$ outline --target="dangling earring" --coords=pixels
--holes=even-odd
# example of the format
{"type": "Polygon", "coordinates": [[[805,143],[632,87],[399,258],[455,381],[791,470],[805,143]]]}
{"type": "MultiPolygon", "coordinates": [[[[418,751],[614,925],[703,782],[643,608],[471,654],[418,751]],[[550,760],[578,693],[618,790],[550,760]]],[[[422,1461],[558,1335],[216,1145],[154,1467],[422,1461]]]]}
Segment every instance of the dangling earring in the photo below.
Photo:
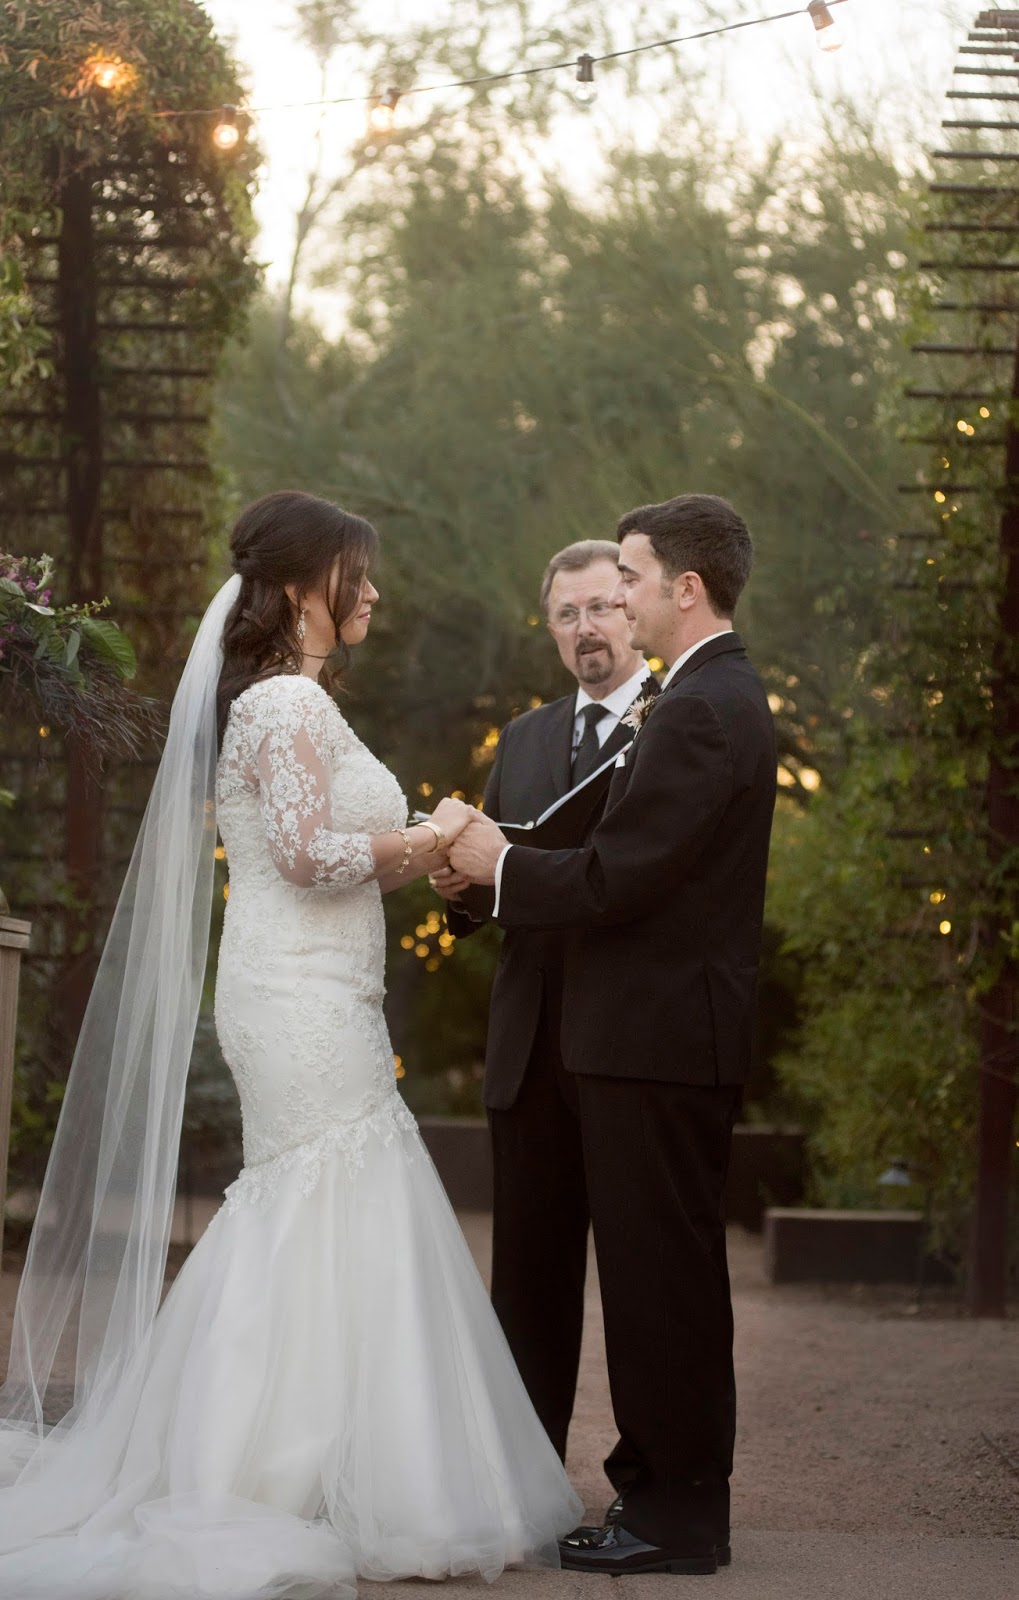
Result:
{"type": "Polygon", "coordinates": [[[300,612],[299,619],[296,632],[299,643],[303,645],[306,634],[306,608],[302,608],[300,612]]]}

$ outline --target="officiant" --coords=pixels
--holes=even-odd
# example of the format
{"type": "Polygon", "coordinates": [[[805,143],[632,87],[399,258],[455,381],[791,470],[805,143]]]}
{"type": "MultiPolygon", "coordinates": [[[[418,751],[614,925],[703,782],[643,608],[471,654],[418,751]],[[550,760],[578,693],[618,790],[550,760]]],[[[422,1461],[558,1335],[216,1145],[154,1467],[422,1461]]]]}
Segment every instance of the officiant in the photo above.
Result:
{"type": "MultiPolygon", "coordinates": [[[[563,1068],[560,1042],[563,934],[516,928],[505,935],[492,990],[484,1088],[494,1159],[492,1300],[535,1409],[563,1460],[574,1403],[580,1354],[589,1221],[575,1081],[563,1068]]],[[[585,789],[556,813],[556,847],[582,845],[601,817],[615,756],[628,745],[634,733],[624,720],[634,703],[658,688],[642,655],[631,648],[629,623],[613,596],[618,587],[618,543],[587,539],[560,550],[548,563],[541,586],[541,606],[565,667],[577,683],[576,689],[511,721],[502,731],[484,798],[485,815],[503,823],[534,821],[582,784],[585,789]]],[[[450,870],[434,877],[433,885],[447,900],[447,924],[456,937],[466,937],[491,916],[494,890],[465,886],[450,870]]]]}

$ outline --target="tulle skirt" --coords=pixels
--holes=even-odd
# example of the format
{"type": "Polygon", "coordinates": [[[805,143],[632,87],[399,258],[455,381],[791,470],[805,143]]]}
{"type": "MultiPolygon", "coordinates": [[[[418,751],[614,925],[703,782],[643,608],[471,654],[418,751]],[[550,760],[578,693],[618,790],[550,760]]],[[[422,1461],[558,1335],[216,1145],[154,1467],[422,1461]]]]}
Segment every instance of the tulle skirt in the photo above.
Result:
{"type": "Polygon", "coordinates": [[[155,1323],[150,1346],[95,1423],[52,1435],[14,1485],[0,1493],[0,1596],[12,1600],[306,1600],[314,1596],[351,1596],[356,1575],[377,1580],[479,1573],[491,1581],[509,1564],[557,1563],[556,1539],[577,1523],[583,1510],[531,1406],[440,1182],[407,1114],[356,1130],[340,1127],[241,1175],[174,1284],[155,1323]]]}

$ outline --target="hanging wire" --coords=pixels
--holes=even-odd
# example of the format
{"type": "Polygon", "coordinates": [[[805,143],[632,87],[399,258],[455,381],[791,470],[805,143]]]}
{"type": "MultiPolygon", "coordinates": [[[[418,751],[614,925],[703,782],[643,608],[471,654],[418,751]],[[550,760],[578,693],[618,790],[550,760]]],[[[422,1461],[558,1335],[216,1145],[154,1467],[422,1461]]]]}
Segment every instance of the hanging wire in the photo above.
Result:
{"type": "MultiPolygon", "coordinates": [[[[750,18],[670,38],[656,40],[596,56],[585,56],[595,66],[655,50],[668,48],[798,16],[811,16],[810,4],[765,16],[750,18]]],[[[402,100],[414,95],[477,87],[553,72],[578,69],[578,58],[571,59],[429,84],[424,84],[389,92],[402,100]]],[[[316,109],[344,105],[377,104],[380,96],[375,93],[243,108],[243,114],[250,117],[269,112],[300,109],[316,109]]],[[[157,117],[169,119],[218,116],[222,108],[168,110],[156,112],[157,117]]],[[[848,0],[826,0],[829,7],[845,4],[848,0]]]]}

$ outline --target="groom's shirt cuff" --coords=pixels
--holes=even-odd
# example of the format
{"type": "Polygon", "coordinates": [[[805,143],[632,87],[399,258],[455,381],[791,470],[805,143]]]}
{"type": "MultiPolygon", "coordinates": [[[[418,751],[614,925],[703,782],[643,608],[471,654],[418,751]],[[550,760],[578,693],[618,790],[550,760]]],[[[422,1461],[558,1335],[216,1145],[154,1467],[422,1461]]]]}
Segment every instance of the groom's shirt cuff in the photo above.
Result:
{"type": "Polygon", "coordinates": [[[512,845],[506,845],[499,856],[495,870],[495,897],[492,915],[493,919],[497,919],[499,913],[504,863],[512,845]]]}

